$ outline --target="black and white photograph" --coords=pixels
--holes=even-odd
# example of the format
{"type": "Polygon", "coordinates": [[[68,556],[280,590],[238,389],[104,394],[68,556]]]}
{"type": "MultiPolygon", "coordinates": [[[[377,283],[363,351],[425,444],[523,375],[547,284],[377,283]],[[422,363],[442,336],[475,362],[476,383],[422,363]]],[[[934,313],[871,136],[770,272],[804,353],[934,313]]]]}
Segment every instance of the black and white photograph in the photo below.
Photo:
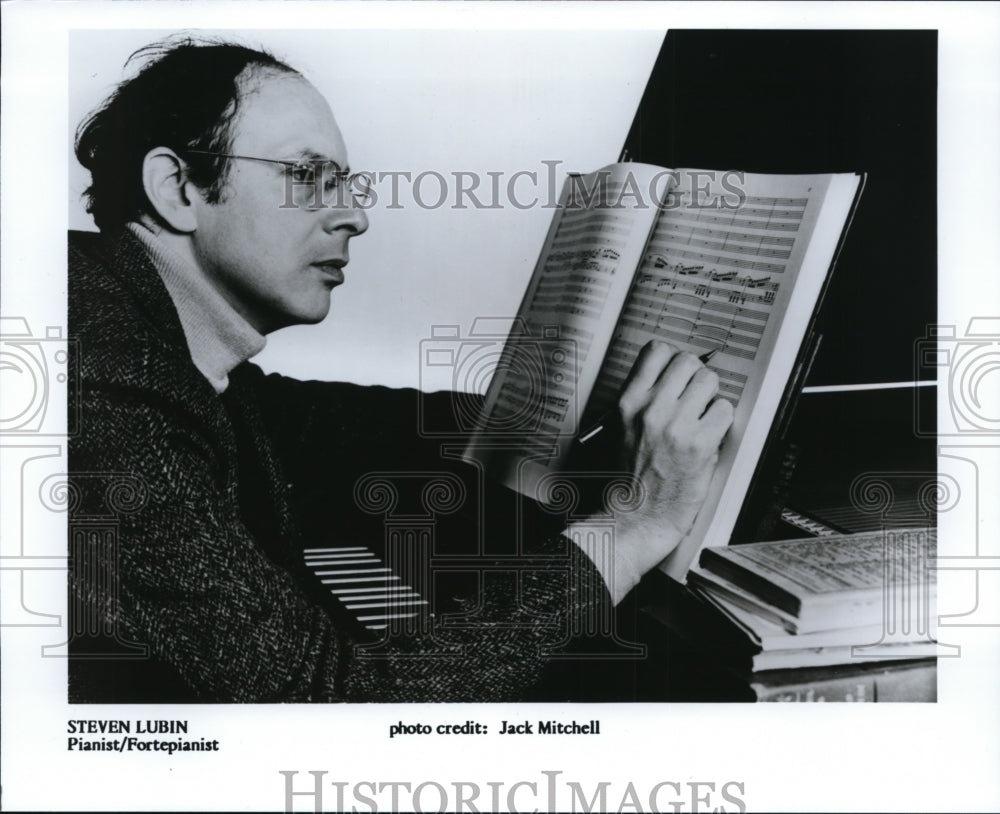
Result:
{"type": "Polygon", "coordinates": [[[997,350],[1000,322],[995,270],[1000,9],[987,3],[951,15],[932,5],[904,4],[894,16],[862,3],[855,17],[820,4],[466,5],[441,11],[441,4],[45,3],[4,7],[2,410],[3,804],[14,810],[426,810],[505,811],[990,810],[995,804],[997,629],[997,350]],[[938,752],[947,738],[971,743],[962,755],[938,752]]]}

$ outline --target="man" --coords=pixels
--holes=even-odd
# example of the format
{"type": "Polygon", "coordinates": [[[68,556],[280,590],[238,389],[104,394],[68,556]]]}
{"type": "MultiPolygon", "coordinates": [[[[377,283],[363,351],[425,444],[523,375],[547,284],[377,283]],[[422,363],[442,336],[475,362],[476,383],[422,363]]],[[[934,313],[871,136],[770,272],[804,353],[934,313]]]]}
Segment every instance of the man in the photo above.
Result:
{"type": "MultiPolygon", "coordinates": [[[[587,545],[587,522],[524,542],[529,555],[561,564],[561,579],[541,568],[521,572],[516,596],[486,580],[476,601],[494,623],[434,632],[447,654],[426,652],[427,638],[392,637],[373,659],[357,646],[373,641],[360,625],[313,595],[301,575],[302,548],[312,539],[351,540],[354,488],[363,474],[435,454],[416,434],[416,393],[268,377],[247,361],[277,328],[323,320],[349,259],[349,241],[367,230],[367,215],[350,193],[347,149],[328,104],[306,78],[268,54],[234,45],[182,42],[142,51],[148,63],[79,128],[76,155],[92,175],[88,206],[102,234],[70,235],[70,331],[77,341],[82,429],[69,450],[77,502],[71,521],[74,567],[70,582],[78,629],[99,627],[101,635],[77,636],[76,655],[107,656],[113,638],[119,659],[76,659],[71,670],[71,697],[81,700],[327,701],[332,700],[510,700],[522,697],[544,666],[544,646],[564,623],[593,613],[595,605],[618,602],[684,536],[701,506],[731,414],[727,401],[715,399],[718,381],[693,357],[660,344],[645,349],[620,400],[629,471],[641,481],[646,497],[637,510],[617,520],[614,552],[587,545]],[[115,508],[116,535],[112,541],[81,531],[75,520],[106,515],[115,508]],[[107,481],[126,477],[133,501],[115,505],[107,481]]],[[[450,395],[425,397],[431,412],[447,413],[450,395]]]]}

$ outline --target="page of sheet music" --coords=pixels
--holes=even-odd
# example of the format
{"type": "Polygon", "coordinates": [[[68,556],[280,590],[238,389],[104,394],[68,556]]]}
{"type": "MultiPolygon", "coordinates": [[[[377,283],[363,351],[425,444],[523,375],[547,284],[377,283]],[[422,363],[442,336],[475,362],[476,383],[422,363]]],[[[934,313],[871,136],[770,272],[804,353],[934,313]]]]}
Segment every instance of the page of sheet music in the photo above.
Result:
{"type": "Polygon", "coordinates": [[[719,202],[719,208],[700,206],[690,178],[672,192],[665,215],[658,220],[600,375],[584,423],[611,410],[640,348],[651,339],[660,339],[699,355],[718,350],[708,365],[720,376],[720,393],[737,405],[753,372],[768,321],[775,310],[777,292],[794,284],[796,269],[787,267],[814,185],[807,185],[789,196],[750,194],[739,208],[725,208],[726,198],[705,199],[719,202]]]}
{"type": "Polygon", "coordinates": [[[825,538],[796,540],[738,546],[718,550],[720,555],[765,576],[770,580],[799,596],[834,594],[881,587],[891,583],[899,586],[926,581],[930,587],[935,582],[936,572],[932,565],[936,552],[936,529],[900,529],[825,538]]]}
{"type": "Polygon", "coordinates": [[[487,396],[480,430],[468,453],[475,457],[498,462],[497,476],[511,487],[530,495],[540,476],[557,469],[580,429],[580,415],[586,403],[641,256],[641,252],[659,209],[648,197],[650,189],[657,190],[657,176],[671,182],[661,168],[640,164],[619,164],[567,181],[543,250],[487,396]],[[497,454],[491,445],[503,445],[503,454],[497,454]],[[641,198],[631,195],[629,190],[640,190],[641,198]]]}
{"type": "Polygon", "coordinates": [[[746,174],[740,184],[742,198],[736,206],[719,176],[680,169],[679,181],[654,229],[583,421],[610,410],[640,348],[651,339],[663,339],[698,356],[717,350],[707,365],[720,376],[720,395],[735,404],[734,422],[721,448],[719,466],[708,497],[693,529],[662,567],[668,574],[682,580],[701,546],[727,543],[823,285],[860,180],[856,175],[774,176],[746,174]]]}

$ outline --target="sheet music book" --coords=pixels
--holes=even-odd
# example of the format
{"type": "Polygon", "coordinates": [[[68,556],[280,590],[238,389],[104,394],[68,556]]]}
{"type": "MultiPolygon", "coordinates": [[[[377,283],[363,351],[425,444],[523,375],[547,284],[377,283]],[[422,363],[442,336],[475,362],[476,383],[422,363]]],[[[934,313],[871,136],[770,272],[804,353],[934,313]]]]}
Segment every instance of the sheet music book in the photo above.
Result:
{"type": "Polygon", "coordinates": [[[822,537],[706,548],[701,553],[695,580],[700,589],[798,634],[882,624],[890,633],[926,638],[932,633],[936,595],[936,528],[909,528],[822,537]]]}
{"type": "Polygon", "coordinates": [[[720,377],[720,396],[731,400],[736,412],[705,504],[691,532],[661,567],[672,578],[684,581],[688,567],[703,546],[727,544],[740,509],[862,187],[861,174],[771,175],[667,168],[625,162],[567,179],[538,261],[486,396],[478,427],[465,452],[465,459],[477,462],[505,485],[542,503],[552,503],[553,476],[565,471],[579,436],[616,409],[618,395],[641,347],[654,338],[699,355],[717,351],[708,364],[720,377]]]}

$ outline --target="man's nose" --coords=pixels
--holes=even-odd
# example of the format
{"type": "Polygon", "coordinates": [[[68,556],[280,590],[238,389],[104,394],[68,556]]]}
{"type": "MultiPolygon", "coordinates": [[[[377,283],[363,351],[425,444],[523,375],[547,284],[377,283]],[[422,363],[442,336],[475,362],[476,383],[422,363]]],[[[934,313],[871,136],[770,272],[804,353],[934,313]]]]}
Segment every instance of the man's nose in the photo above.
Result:
{"type": "Polygon", "coordinates": [[[345,207],[330,207],[327,212],[324,226],[327,232],[332,232],[337,229],[346,229],[353,235],[360,235],[367,230],[369,223],[366,211],[356,202],[352,202],[345,207]]]}

